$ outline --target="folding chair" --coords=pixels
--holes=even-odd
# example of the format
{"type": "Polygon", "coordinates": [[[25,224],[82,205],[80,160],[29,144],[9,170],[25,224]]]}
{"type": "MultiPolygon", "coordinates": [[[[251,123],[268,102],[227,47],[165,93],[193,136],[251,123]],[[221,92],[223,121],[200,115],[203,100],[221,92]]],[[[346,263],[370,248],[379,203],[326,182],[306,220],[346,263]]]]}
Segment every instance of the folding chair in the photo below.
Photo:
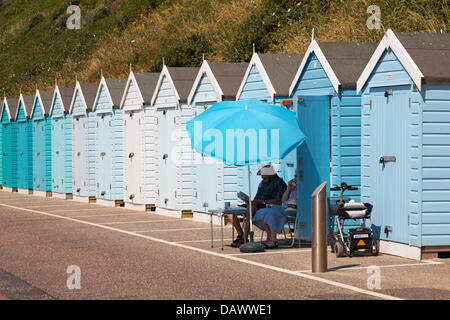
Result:
{"type": "MultiPolygon", "coordinates": [[[[298,228],[298,214],[295,214],[295,216],[291,215],[286,215],[286,224],[288,225],[289,233],[291,241],[289,245],[279,245],[279,247],[293,247],[295,242],[295,235],[297,234],[298,228]]],[[[285,227],[283,227],[283,232],[285,240],[288,240],[285,227]]],[[[262,230],[261,237],[261,241],[263,241],[264,232],[266,231],[262,230]]],[[[301,241],[299,238],[299,246],[300,248],[301,241]]]]}

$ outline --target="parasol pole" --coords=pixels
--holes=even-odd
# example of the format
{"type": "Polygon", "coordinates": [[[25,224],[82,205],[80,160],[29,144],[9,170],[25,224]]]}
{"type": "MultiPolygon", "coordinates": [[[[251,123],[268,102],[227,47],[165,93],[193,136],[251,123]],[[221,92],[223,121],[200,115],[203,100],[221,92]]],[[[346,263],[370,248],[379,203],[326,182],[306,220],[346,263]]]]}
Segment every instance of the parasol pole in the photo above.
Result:
{"type": "Polygon", "coordinates": [[[254,242],[254,238],[252,222],[252,214],[251,193],[251,175],[250,166],[248,166],[248,174],[249,196],[249,211],[250,217],[249,221],[250,225],[250,237],[249,242],[246,243],[240,246],[240,252],[247,253],[263,252],[264,251],[264,247],[265,246],[260,243],[256,243],[254,242]]]}
{"type": "Polygon", "coordinates": [[[253,234],[252,217],[252,209],[251,198],[252,200],[251,193],[251,175],[250,166],[247,166],[248,170],[248,178],[249,196],[249,211],[250,217],[249,221],[250,225],[250,242],[253,242],[253,234]]]}

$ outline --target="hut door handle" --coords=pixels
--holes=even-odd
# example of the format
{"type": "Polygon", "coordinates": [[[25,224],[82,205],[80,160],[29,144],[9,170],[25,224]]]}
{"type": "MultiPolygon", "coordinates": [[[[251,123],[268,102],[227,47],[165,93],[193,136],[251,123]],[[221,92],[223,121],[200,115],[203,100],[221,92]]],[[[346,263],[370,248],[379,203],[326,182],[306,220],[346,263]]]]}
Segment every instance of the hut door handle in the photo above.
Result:
{"type": "Polygon", "coordinates": [[[394,162],[396,161],[396,157],[394,156],[382,156],[379,161],[379,163],[384,165],[387,162],[394,162]]]}

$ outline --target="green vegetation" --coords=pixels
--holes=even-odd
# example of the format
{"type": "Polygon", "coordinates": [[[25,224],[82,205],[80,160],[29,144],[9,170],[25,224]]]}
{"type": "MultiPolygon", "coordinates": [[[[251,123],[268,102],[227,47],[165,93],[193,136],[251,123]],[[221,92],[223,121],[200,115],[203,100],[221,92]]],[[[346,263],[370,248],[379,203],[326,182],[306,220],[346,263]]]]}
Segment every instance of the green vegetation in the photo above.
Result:
{"type": "Polygon", "coordinates": [[[317,39],[329,41],[378,41],[382,36],[382,30],[370,30],[366,27],[367,7],[373,3],[381,7],[381,19],[385,28],[401,31],[449,32],[450,16],[448,0],[307,0],[303,1],[293,0],[113,0],[73,0],[0,0],[0,89],[10,95],[18,95],[20,89],[25,93],[32,93],[37,85],[43,89],[52,89],[56,78],[59,85],[73,86],[76,74],[81,81],[98,81],[101,69],[107,77],[126,77],[131,62],[135,71],[160,71],[163,57],[168,66],[199,66],[204,53],[208,59],[219,61],[248,61],[252,54],[253,42],[258,52],[303,53],[309,43],[313,27],[317,39]],[[66,10],[71,3],[81,8],[82,26],[80,30],[67,30],[66,22],[70,15],[66,10]]]}

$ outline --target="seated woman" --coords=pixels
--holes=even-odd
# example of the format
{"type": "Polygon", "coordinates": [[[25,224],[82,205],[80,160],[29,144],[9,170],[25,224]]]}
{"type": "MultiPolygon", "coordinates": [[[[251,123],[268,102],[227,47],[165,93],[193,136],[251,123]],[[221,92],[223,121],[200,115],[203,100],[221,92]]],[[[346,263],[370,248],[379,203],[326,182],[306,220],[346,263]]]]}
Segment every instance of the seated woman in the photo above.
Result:
{"type": "Polygon", "coordinates": [[[277,234],[280,234],[283,230],[286,220],[286,216],[289,215],[296,214],[296,212],[286,212],[289,203],[297,201],[297,188],[296,184],[297,180],[297,175],[296,173],[293,180],[289,181],[287,188],[282,197],[282,205],[272,205],[271,207],[259,209],[253,217],[253,223],[259,228],[267,232],[267,239],[263,243],[266,248],[274,248],[278,247],[277,234]]]}

